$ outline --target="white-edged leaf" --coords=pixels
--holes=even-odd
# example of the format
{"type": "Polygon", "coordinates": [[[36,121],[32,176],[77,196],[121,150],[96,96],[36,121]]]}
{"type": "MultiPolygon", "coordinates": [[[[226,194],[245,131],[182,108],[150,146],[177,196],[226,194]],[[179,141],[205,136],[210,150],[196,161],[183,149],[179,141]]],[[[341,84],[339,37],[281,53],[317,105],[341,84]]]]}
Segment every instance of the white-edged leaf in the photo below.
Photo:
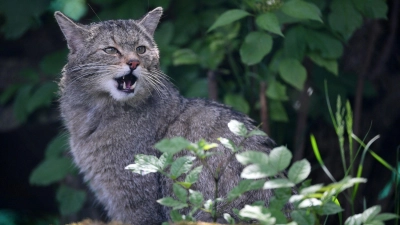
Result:
{"type": "Polygon", "coordinates": [[[219,139],[218,137],[218,139],[224,147],[228,148],[229,149],[233,151],[231,152],[236,152],[238,150],[235,144],[229,139],[220,137],[219,139]]]}
{"type": "Polygon", "coordinates": [[[239,214],[240,216],[252,219],[255,219],[261,222],[264,222],[261,224],[275,224],[276,219],[272,217],[271,218],[271,213],[267,213],[266,210],[266,208],[262,206],[255,206],[245,205],[245,207],[244,208],[240,210],[239,214]]]}
{"type": "Polygon", "coordinates": [[[300,183],[308,177],[311,171],[311,166],[309,162],[305,159],[304,159],[294,163],[290,168],[288,172],[288,176],[289,180],[296,184],[300,183]]]}
{"type": "Polygon", "coordinates": [[[264,183],[263,189],[274,189],[281,188],[294,187],[295,185],[294,183],[285,178],[278,178],[280,179],[275,179],[269,180],[264,183]]]}
{"type": "Polygon", "coordinates": [[[367,222],[372,221],[375,217],[377,215],[381,212],[381,206],[377,205],[376,205],[374,206],[373,206],[367,209],[362,213],[362,218],[364,219],[362,219],[364,223],[367,222]]]}
{"type": "Polygon", "coordinates": [[[315,185],[314,185],[301,189],[300,194],[306,195],[307,194],[311,194],[316,192],[322,188],[323,186],[323,184],[317,184],[315,185]]]}

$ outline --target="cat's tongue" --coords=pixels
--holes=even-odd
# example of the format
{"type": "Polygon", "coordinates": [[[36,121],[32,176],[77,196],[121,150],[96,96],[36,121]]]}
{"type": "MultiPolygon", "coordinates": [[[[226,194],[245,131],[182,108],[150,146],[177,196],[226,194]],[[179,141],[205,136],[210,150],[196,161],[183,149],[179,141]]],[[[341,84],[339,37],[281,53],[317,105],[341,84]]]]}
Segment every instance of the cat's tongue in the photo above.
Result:
{"type": "Polygon", "coordinates": [[[133,92],[136,85],[136,80],[137,80],[135,76],[133,75],[127,75],[117,79],[116,80],[118,84],[118,89],[124,92],[129,92],[129,93],[133,92]]]}

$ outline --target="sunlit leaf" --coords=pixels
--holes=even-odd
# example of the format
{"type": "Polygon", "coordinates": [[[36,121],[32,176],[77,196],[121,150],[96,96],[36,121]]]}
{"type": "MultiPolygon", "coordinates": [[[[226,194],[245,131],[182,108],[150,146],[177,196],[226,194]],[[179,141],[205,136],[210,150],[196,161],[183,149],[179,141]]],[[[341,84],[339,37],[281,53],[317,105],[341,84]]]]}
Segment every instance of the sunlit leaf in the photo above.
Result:
{"type": "Polygon", "coordinates": [[[190,203],[191,203],[196,207],[201,207],[203,203],[203,196],[199,191],[189,190],[189,199],[190,203]]]}
{"type": "Polygon", "coordinates": [[[278,172],[275,168],[269,166],[264,164],[265,165],[256,164],[252,164],[247,166],[242,170],[241,177],[247,179],[257,179],[264,178],[272,176],[274,176],[279,173],[278,172]]]}
{"type": "Polygon", "coordinates": [[[285,178],[281,178],[279,179],[274,179],[266,181],[263,186],[263,189],[271,189],[284,188],[293,187],[296,185],[287,179],[285,178]]]}
{"type": "Polygon", "coordinates": [[[247,133],[247,129],[243,123],[236,120],[231,120],[228,124],[229,130],[236,135],[241,136],[245,136],[247,133]]]}
{"type": "Polygon", "coordinates": [[[199,175],[201,172],[203,167],[201,166],[199,166],[195,168],[189,172],[185,178],[185,182],[193,184],[193,183],[197,182],[199,175]]]}
{"type": "Polygon", "coordinates": [[[281,147],[276,147],[273,149],[272,150],[269,155],[269,162],[270,166],[274,167],[277,171],[282,171],[288,167],[291,161],[292,157],[292,153],[284,146],[279,146],[281,147]]]}
{"type": "Polygon", "coordinates": [[[288,176],[289,180],[296,184],[297,184],[306,179],[309,175],[311,171],[311,166],[309,162],[305,159],[304,159],[294,163],[290,168],[288,172],[288,176]]]}
{"type": "Polygon", "coordinates": [[[238,150],[236,146],[231,140],[224,138],[218,138],[218,139],[224,147],[228,148],[229,149],[233,151],[231,152],[236,152],[238,150]]]}

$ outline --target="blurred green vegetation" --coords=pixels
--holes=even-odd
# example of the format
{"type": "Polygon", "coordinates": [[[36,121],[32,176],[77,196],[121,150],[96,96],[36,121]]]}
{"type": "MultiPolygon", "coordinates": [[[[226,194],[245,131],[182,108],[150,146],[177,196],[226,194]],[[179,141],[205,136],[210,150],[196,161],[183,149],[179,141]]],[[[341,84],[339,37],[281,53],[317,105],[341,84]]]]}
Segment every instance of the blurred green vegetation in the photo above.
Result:
{"type": "MultiPolygon", "coordinates": [[[[329,85],[328,95],[332,103],[339,95],[343,99],[356,95],[357,74],[342,71],[340,64],[345,47],[355,31],[363,25],[365,19],[386,19],[388,7],[385,1],[381,0],[244,0],[221,0],[199,1],[175,0],[26,0],[15,1],[7,0],[0,2],[0,31],[6,40],[15,40],[30,32],[34,32],[40,28],[55,27],[55,21],[51,16],[57,9],[75,20],[85,23],[102,20],[139,18],[148,11],[158,6],[162,6],[165,12],[155,34],[155,38],[161,53],[161,68],[170,77],[185,97],[208,97],[223,102],[263,123],[264,129],[279,143],[286,144],[293,149],[293,137],[296,118],[302,103],[298,97],[305,92],[309,98],[309,116],[310,120],[323,116],[328,124],[330,119],[325,100],[324,81],[329,85]],[[216,90],[210,90],[208,85],[216,79],[216,90]],[[268,115],[265,120],[263,113],[268,115]]],[[[50,53],[42,58],[37,66],[21,70],[18,75],[20,79],[9,85],[0,93],[0,104],[4,105],[9,104],[13,105],[15,118],[22,124],[54,108],[57,97],[57,82],[61,70],[66,61],[67,49],[52,49],[50,53]]],[[[66,153],[68,149],[67,134],[62,132],[48,145],[43,161],[31,174],[30,183],[34,185],[61,184],[55,197],[59,203],[61,215],[67,215],[79,210],[86,199],[86,193],[60,183],[68,176],[76,176],[77,171],[71,167],[72,163],[66,153]]],[[[365,99],[376,95],[373,85],[366,81],[362,95],[365,99]]],[[[59,30],[47,31],[60,34],[59,30]]]]}

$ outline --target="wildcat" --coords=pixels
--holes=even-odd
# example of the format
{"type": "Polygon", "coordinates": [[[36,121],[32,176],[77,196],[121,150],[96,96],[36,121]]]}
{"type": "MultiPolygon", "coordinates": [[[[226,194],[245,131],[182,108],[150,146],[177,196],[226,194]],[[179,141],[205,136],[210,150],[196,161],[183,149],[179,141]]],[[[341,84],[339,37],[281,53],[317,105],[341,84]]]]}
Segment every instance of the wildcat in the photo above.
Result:
{"type": "MultiPolygon", "coordinates": [[[[160,70],[159,53],[153,35],[162,14],[162,8],[158,7],[138,20],[112,20],[83,25],[74,22],[60,12],[55,13],[56,19],[66,39],[69,49],[68,62],[63,69],[61,79],[59,83],[61,115],[70,134],[70,146],[74,161],[90,185],[100,203],[104,205],[109,217],[113,220],[134,224],[160,224],[169,219],[169,211],[155,201],[166,196],[172,196],[171,183],[159,174],[154,173],[142,176],[123,169],[134,161],[135,154],[161,155],[153,146],[162,139],[181,136],[193,142],[203,138],[214,143],[218,137],[229,138],[237,144],[243,140],[232,134],[227,125],[230,120],[237,120],[243,122],[249,131],[255,129],[251,119],[245,115],[216,102],[200,99],[187,99],[181,96],[174,86],[160,70]]],[[[225,169],[219,184],[219,197],[223,197],[239,182],[242,166],[234,159],[225,169]]],[[[201,191],[206,199],[214,199],[214,178],[204,168],[198,181],[192,189],[201,191]]],[[[268,201],[271,195],[271,191],[254,191],[245,194],[229,206],[227,212],[258,200],[268,201]]],[[[268,153],[273,142],[267,137],[255,136],[246,140],[243,144],[244,148],[261,151],[268,153]]],[[[214,169],[231,155],[231,151],[221,146],[216,151],[220,153],[208,158],[208,164],[214,169]]],[[[194,218],[205,221],[211,220],[207,213],[199,212],[194,218]]]]}

